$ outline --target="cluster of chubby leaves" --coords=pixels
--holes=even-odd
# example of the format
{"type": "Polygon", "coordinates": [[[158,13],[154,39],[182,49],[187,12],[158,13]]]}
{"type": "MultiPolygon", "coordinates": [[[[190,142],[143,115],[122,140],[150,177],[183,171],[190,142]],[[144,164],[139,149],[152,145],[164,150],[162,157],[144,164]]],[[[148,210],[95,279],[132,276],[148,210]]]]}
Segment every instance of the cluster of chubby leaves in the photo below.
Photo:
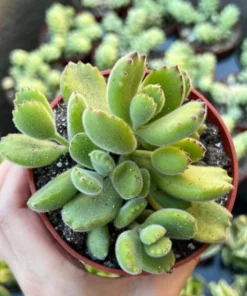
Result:
{"type": "Polygon", "coordinates": [[[222,259],[225,265],[227,266],[231,266],[239,270],[247,271],[247,265],[246,258],[247,252],[246,248],[247,240],[247,216],[245,215],[240,215],[240,216],[234,219],[232,225],[227,231],[226,239],[224,247],[222,250],[222,259]]]}
{"type": "Polygon", "coordinates": [[[184,103],[190,92],[190,79],[186,72],[176,67],[163,67],[146,75],[146,57],[135,52],[122,57],[114,66],[107,83],[99,70],[88,64],[71,63],[65,68],[61,80],[61,90],[63,98],[67,105],[67,118],[68,140],[59,135],[56,129],[53,112],[42,93],[32,90],[25,90],[16,95],[13,119],[16,126],[23,134],[13,134],[3,138],[0,144],[0,153],[10,161],[29,168],[48,165],[64,153],[68,152],[77,165],[58,176],[34,194],[28,202],[28,206],[35,211],[44,212],[62,208],[62,217],[64,222],[75,231],[88,232],[87,241],[88,248],[93,257],[102,260],[108,255],[110,239],[108,224],[112,222],[115,228],[121,230],[116,243],[116,257],[121,268],[131,274],[140,274],[142,270],[152,273],[159,273],[169,271],[175,261],[171,239],[188,240],[193,238],[199,241],[212,243],[224,240],[226,229],[229,225],[231,216],[225,208],[213,201],[227,193],[232,189],[231,179],[224,170],[218,167],[207,167],[192,164],[203,158],[206,149],[199,141],[200,134],[206,129],[204,123],[207,113],[207,105],[199,100],[184,103]]]}
{"type": "Polygon", "coordinates": [[[128,15],[124,21],[114,12],[110,12],[105,15],[102,21],[102,26],[104,33],[103,41],[99,47],[95,50],[95,59],[96,65],[100,70],[111,68],[120,56],[131,51],[137,51],[143,54],[148,54],[165,40],[165,36],[164,31],[156,24],[154,24],[149,20],[150,12],[146,7],[142,7],[143,1],[139,5],[135,5],[130,9],[128,11],[128,15]],[[109,33],[115,34],[115,38],[109,38],[109,33]]]}
{"type": "Polygon", "coordinates": [[[219,8],[220,2],[217,0],[200,0],[199,4],[197,9],[190,3],[183,0],[176,0],[172,1],[168,8],[172,16],[179,22],[188,26],[190,26],[181,31],[182,33],[187,40],[191,42],[196,42],[207,44],[212,44],[219,41],[227,39],[231,34],[235,26],[239,20],[240,14],[240,10],[237,5],[232,4],[226,5],[219,13],[219,8]]]}

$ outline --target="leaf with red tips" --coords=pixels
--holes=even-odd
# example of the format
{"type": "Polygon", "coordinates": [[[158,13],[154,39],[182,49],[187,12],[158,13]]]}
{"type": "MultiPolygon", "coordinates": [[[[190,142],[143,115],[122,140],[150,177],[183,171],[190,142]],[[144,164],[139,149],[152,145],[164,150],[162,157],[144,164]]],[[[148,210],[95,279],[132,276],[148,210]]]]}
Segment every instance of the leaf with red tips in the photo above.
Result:
{"type": "Polygon", "coordinates": [[[185,93],[185,85],[183,76],[178,67],[163,67],[150,73],[145,79],[143,83],[143,86],[158,84],[160,85],[164,93],[165,97],[165,104],[161,112],[157,116],[156,118],[159,118],[171,112],[179,107],[182,103],[184,99],[185,93]]]}
{"type": "Polygon", "coordinates": [[[198,230],[194,238],[195,240],[206,243],[218,243],[224,241],[226,236],[226,232],[227,228],[231,225],[231,220],[232,216],[228,210],[223,207],[219,204],[213,201],[208,202],[198,203],[192,203],[191,207],[186,210],[197,220],[198,230]]]}
{"type": "Polygon", "coordinates": [[[189,153],[191,161],[193,162],[197,162],[202,159],[203,159],[204,155],[205,155],[206,149],[201,142],[198,141],[192,138],[187,138],[180,140],[180,141],[173,144],[173,146],[182,148],[185,151],[189,153]]]}
{"type": "Polygon", "coordinates": [[[136,52],[127,55],[123,57],[117,62],[113,68],[108,80],[107,90],[108,102],[111,112],[117,116],[121,118],[126,122],[130,124],[131,122],[129,111],[132,98],[136,95],[137,91],[145,73],[146,67],[146,61],[145,56],[141,56],[136,52]]]}
{"type": "Polygon", "coordinates": [[[101,148],[113,153],[118,154],[129,154],[133,152],[136,148],[137,143],[134,135],[132,131],[128,125],[120,118],[105,112],[97,110],[91,108],[87,108],[83,115],[83,124],[86,132],[91,141],[96,145],[101,148]]]}
{"type": "Polygon", "coordinates": [[[102,190],[103,186],[103,180],[101,176],[96,173],[92,171],[86,170],[78,167],[74,167],[72,170],[71,174],[71,178],[74,185],[80,192],[89,195],[95,195],[99,194],[102,190]]]}
{"type": "Polygon", "coordinates": [[[204,102],[198,101],[193,101],[184,105],[165,116],[152,122],[148,125],[140,127],[136,132],[137,135],[141,137],[147,142],[153,145],[160,146],[166,146],[175,143],[180,140],[190,135],[197,130],[199,126],[203,123],[206,117],[206,106],[204,102]],[[191,117],[196,117],[196,119],[191,117]]]}
{"type": "Polygon", "coordinates": [[[161,147],[153,152],[151,157],[152,163],[155,169],[161,173],[163,174],[170,175],[176,175],[181,173],[185,171],[190,163],[191,162],[188,153],[181,149],[176,147],[161,147]]]}
{"type": "Polygon", "coordinates": [[[61,92],[65,101],[67,103],[72,92],[77,92],[81,94],[84,98],[88,105],[95,108],[107,111],[108,109],[106,97],[106,83],[104,78],[99,71],[98,68],[94,67],[89,64],[83,64],[80,60],[77,64],[70,62],[65,68],[62,74],[61,81],[61,92]]]}

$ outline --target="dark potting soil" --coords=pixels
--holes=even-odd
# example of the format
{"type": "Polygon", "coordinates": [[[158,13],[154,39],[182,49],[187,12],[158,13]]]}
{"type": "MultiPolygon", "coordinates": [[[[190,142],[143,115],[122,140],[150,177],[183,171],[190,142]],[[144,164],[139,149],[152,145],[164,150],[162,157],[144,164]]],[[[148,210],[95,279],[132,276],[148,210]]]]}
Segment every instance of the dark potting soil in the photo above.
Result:
{"type": "MultiPolygon", "coordinates": [[[[64,223],[61,216],[60,210],[49,212],[47,215],[50,221],[59,235],[76,251],[80,254],[101,264],[102,265],[112,268],[120,268],[115,257],[115,243],[118,236],[123,230],[120,231],[115,229],[111,223],[109,226],[110,228],[111,238],[109,254],[105,260],[102,261],[93,259],[88,251],[86,245],[87,233],[75,232],[66,225],[64,223]]],[[[200,165],[218,166],[224,168],[231,174],[231,161],[224,151],[219,133],[218,128],[207,121],[208,129],[201,137],[201,142],[207,147],[207,151],[203,160],[198,163],[200,165]]],[[[70,158],[69,154],[65,154],[52,164],[48,166],[34,170],[34,178],[37,190],[42,187],[59,174],[75,165],[75,162],[70,158]]],[[[177,260],[183,259],[202,246],[202,244],[193,240],[185,241],[173,240],[173,250],[177,260]]],[[[66,105],[62,102],[54,111],[57,129],[61,135],[67,138],[66,119],[66,105]]],[[[217,200],[220,204],[225,205],[229,195],[227,195],[217,200]]]]}

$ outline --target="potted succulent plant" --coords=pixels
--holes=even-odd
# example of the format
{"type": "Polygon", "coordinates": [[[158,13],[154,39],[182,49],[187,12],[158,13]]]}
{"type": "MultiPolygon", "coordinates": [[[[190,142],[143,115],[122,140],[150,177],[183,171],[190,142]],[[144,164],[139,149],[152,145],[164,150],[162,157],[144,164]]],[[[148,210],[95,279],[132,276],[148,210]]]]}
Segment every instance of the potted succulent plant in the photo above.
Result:
{"type": "Polygon", "coordinates": [[[147,71],[146,56],[133,52],[120,59],[111,71],[102,72],[88,64],[78,63],[70,63],[65,69],[61,78],[61,95],[50,106],[42,94],[34,90],[24,90],[16,95],[13,119],[16,126],[23,134],[13,134],[3,138],[0,144],[0,152],[6,159],[29,168],[30,187],[33,195],[28,202],[30,209],[39,212],[44,222],[55,238],[71,255],[95,268],[120,275],[167,272],[199,255],[208,246],[204,243],[212,243],[223,241],[231,219],[231,212],[236,194],[238,169],[233,145],[229,133],[214,108],[197,92],[191,88],[190,80],[186,72],[176,67],[164,67],[153,71],[147,71]],[[201,133],[204,145],[199,140],[201,133]],[[207,118],[208,131],[204,123],[207,118]]]}
{"type": "Polygon", "coordinates": [[[180,38],[190,43],[195,48],[196,52],[202,53],[203,52],[211,52],[220,57],[226,55],[239,45],[241,39],[241,28],[239,24],[240,10],[236,5],[232,4],[226,5],[220,12],[219,9],[220,1],[200,0],[197,10],[191,4],[181,0],[172,1],[170,8],[172,16],[182,25],[179,25],[178,30],[180,38]]]}

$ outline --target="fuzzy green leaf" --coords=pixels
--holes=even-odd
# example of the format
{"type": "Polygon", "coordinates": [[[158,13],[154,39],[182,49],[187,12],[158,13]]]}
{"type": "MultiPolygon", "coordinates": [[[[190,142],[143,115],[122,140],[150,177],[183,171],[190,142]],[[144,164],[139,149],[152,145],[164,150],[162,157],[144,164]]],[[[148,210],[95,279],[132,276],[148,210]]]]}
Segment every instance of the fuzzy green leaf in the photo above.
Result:
{"type": "Polygon", "coordinates": [[[163,175],[159,173],[152,172],[152,176],[158,187],[173,196],[184,200],[191,201],[195,201],[199,202],[212,200],[220,197],[231,191],[233,187],[231,183],[233,179],[228,176],[226,171],[219,167],[215,167],[193,166],[191,165],[184,173],[179,175],[173,176],[163,175]]]}
{"type": "Polygon", "coordinates": [[[56,130],[54,119],[50,115],[46,108],[43,104],[37,101],[24,101],[24,103],[16,106],[16,108],[13,112],[13,120],[17,128],[23,133],[31,137],[39,139],[51,139],[55,138],[56,130]]]}
{"type": "Polygon", "coordinates": [[[15,105],[19,105],[24,103],[24,101],[35,101],[39,102],[44,106],[51,116],[53,119],[54,115],[52,109],[49,103],[44,95],[39,91],[38,90],[26,89],[27,90],[23,90],[17,93],[16,94],[14,102],[15,105]]]}
{"type": "Polygon", "coordinates": [[[138,236],[137,232],[134,230],[130,230],[124,232],[119,235],[116,244],[116,256],[119,264],[122,269],[126,272],[133,275],[137,275],[141,273],[142,271],[141,249],[141,243],[138,236]]]}
{"type": "Polygon", "coordinates": [[[143,185],[141,192],[139,194],[140,197],[146,198],[149,192],[150,188],[150,175],[148,170],[143,168],[141,169],[140,170],[142,175],[143,185]]]}
{"type": "Polygon", "coordinates": [[[153,165],[156,170],[163,174],[170,175],[176,175],[181,173],[185,171],[190,163],[191,162],[188,153],[184,152],[182,149],[175,147],[161,147],[153,152],[151,160],[153,165]]]}
{"type": "Polygon", "coordinates": [[[94,196],[85,195],[81,193],[76,196],[73,200],[69,202],[63,207],[62,214],[63,221],[71,228],[75,231],[82,232],[87,232],[105,225],[114,219],[118,212],[122,204],[122,200],[114,188],[109,178],[104,180],[103,188],[102,192],[98,195],[94,196]]]}
{"type": "Polygon", "coordinates": [[[74,197],[77,191],[73,184],[71,180],[71,170],[68,170],[55,178],[43,187],[32,196],[27,203],[30,208],[35,211],[40,212],[45,212],[60,209],[69,201],[74,197]]]}
{"type": "Polygon", "coordinates": [[[105,226],[95,229],[89,232],[87,238],[87,247],[91,255],[95,258],[99,260],[103,260],[107,257],[109,250],[110,241],[110,237],[108,227],[106,224],[105,226]]]}
{"type": "Polygon", "coordinates": [[[158,258],[162,257],[166,255],[170,252],[172,245],[172,243],[170,239],[166,237],[162,237],[162,238],[153,244],[151,245],[144,245],[144,248],[147,254],[152,257],[157,258],[158,258]]]}
{"type": "Polygon", "coordinates": [[[158,274],[165,273],[170,271],[175,262],[175,257],[173,251],[171,251],[166,255],[164,257],[158,258],[150,257],[146,252],[143,246],[142,248],[142,264],[143,270],[151,274],[158,274]]]}
{"type": "Polygon", "coordinates": [[[146,56],[140,56],[137,52],[133,52],[123,57],[117,62],[113,68],[108,80],[107,92],[108,98],[108,102],[111,112],[115,115],[121,118],[128,123],[131,123],[129,111],[132,98],[136,95],[140,84],[145,73],[146,67],[146,56]]]}
{"type": "Polygon", "coordinates": [[[224,241],[226,236],[226,232],[227,228],[231,225],[231,219],[232,215],[225,208],[213,201],[208,202],[200,203],[192,203],[192,205],[187,211],[197,220],[198,230],[194,238],[196,240],[207,243],[218,243],[224,241]]]}
{"type": "Polygon", "coordinates": [[[82,117],[83,113],[87,106],[87,105],[82,95],[78,94],[80,93],[73,92],[70,97],[68,102],[67,115],[67,124],[68,136],[69,140],[73,140],[72,139],[75,135],[84,131],[83,125],[82,122],[82,117]]]}
{"type": "Polygon", "coordinates": [[[159,84],[164,93],[165,97],[165,103],[164,107],[160,113],[158,114],[157,118],[161,117],[171,112],[177,108],[182,104],[184,98],[185,92],[185,88],[183,76],[178,67],[163,67],[152,72],[146,77],[143,83],[143,87],[152,84],[159,84]]]}
{"type": "Polygon", "coordinates": [[[152,97],[157,106],[155,114],[159,113],[162,110],[165,104],[165,96],[163,91],[160,86],[161,85],[151,85],[151,84],[144,87],[141,89],[141,93],[143,93],[149,96],[150,97],[152,97]]]}
{"type": "Polygon", "coordinates": [[[103,176],[107,176],[113,171],[115,167],[115,163],[111,156],[110,157],[109,153],[99,150],[94,150],[89,154],[93,167],[97,173],[98,173],[103,176]]]}
{"type": "Polygon", "coordinates": [[[83,122],[85,130],[88,136],[95,144],[101,148],[113,153],[118,154],[128,154],[134,151],[137,145],[135,137],[132,131],[128,125],[120,118],[105,112],[99,110],[95,110],[91,108],[87,108],[83,115],[83,122]]]}
{"type": "Polygon", "coordinates": [[[68,148],[49,141],[41,140],[34,139],[24,135],[18,134],[9,134],[7,137],[3,138],[0,143],[0,153],[8,160],[19,165],[30,168],[40,167],[45,166],[50,164],[54,161],[60,156],[64,153],[68,152],[68,148]]]}
{"type": "Polygon", "coordinates": [[[173,208],[178,209],[185,210],[191,206],[191,204],[190,202],[175,198],[167,193],[158,189],[157,189],[150,192],[148,198],[149,203],[154,210],[159,210],[163,208],[173,208]]]}
{"type": "Polygon", "coordinates": [[[149,96],[143,93],[139,93],[134,96],[134,97],[131,102],[130,107],[130,115],[133,126],[136,128],[142,125],[143,125],[151,120],[156,112],[157,105],[152,97],[149,96]]]}
{"type": "Polygon", "coordinates": [[[103,181],[101,177],[101,176],[94,172],[76,167],[74,167],[71,174],[72,181],[75,187],[82,193],[89,195],[97,195],[102,191],[103,185],[103,181]]]}
{"type": "Polygon", "coordinates": [[[166,230],[163,226],[154,224],[153,224],[141,229],[140,234],[140,238],[143,244],[144,243],[146,245],[151,245],[158,241],[159,240],[165,235],[166,231],[166,230]]]}
{"type": "Polygon", "coordinates": [[[203,159],[204,155],[205,155],[206,149],[200,142],[194,139],[190,138],[186,138],[181,140],[180,141],[173,144],[173,146],[181,148],[188,153],[189,153],[191,161],[193,162],[197,162],[202,159],[203,159]]]}
{"type": "Polygon", "coordinates": [[[98,109],[107,111],[108,109],[106,97],[106,83],[104,78],[96,67],[92,67],[90,64],[83,64],[82,62],[78,62],[77,64],[70,62],[66,67],[62,74],[61,81],[61,92],[65,101],[68,102],[69,98],[73,92],[77,92],[81,94],[86,101],[87,105],[98,109]]]}
{"type": "Polygon", "coordinates": [[[190,93],[192,86],[192,82],[186,71],[182,70],[181,71],[181,72],[183,76],[184,80],[185,90],[184,99],[186,99],[190,93]]]}
{"type": "Polygon", "coordinates": [[[143,226],[149,226],[147,225],[157,224],[162,226],[166,229],[167,233],[166,232],[167,237],[172,239],[187,240],[193,238],[197,231],[197,224],[196,220],[193,216],[186,212],[178,209],[163,209],[158,211],[157,211],[147,218],[143,226]]]}
{"type": "Polygon", "coordinates": [[[140,128],[135,133],[140,136],[147,142],[154,145],[159,146],[166,146],[174,143],[188,136],[198,129],[198,128],[204,121],[206,117],[206,106],[204,102],[198,101],[195,101],[187,103],[178,109],[163,117],[147,125],[140,128]]]}
{"type": "Polygon", "coordinates": [[[128,201],[128,202],[123,205],[119,212],[114,221],[114,225],[115,227],[120,229],[125,227],[134,221],[143,211],[146,208],[147,204],[147,200],[141,197],[137,197],[128,201]]]}
{"type": "Polygon", "coordinates": [[[125,161],[121,163],[115,168],[115,169],[112,174],[112,181],[115,188],[122,198],[127,199],[131,199],[135,197],[141,192],[143,185],[142,175],[140,170],[136,164],[134,162],[130,161],[125,161]]]}
{"type": "Polygon", "coordinates": [[[89,154],[94,150],[99,148],[88,138],[88,137],[86,133],[78,133],[72,140],[69,147],[71,158],[79,164],[88,168],[93,168],[90,158],[89,154]]]}

